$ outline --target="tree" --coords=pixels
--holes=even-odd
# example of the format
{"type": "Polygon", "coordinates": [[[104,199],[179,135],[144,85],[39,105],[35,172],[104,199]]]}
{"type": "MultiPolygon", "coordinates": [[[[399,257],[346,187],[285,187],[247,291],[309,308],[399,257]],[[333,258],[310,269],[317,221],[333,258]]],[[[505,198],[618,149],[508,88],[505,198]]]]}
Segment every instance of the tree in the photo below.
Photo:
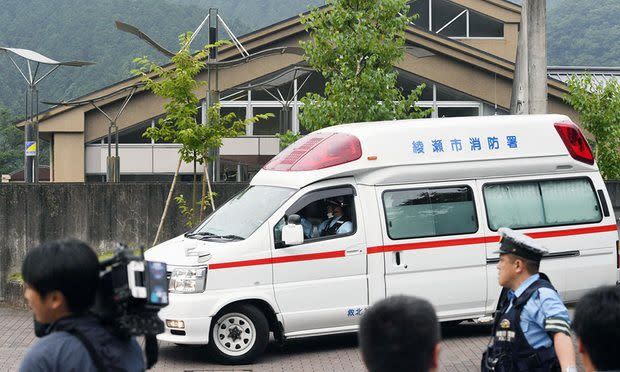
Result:
{"type": "Polygon", "coordinates": [[[606,179],[620,179],[620,83],[613,78],[604,83],[596,83],[590,75],[583,76],[572,76],[569,81],[569,94],[563,98],[579,113],[583,128],[594,137],[594,154],[602,176],[606,179]]]}
{"type": "Polygon", "coordinates": [[[154,94],[167,100],[164,105],[165,117],[158,120],[157,125],[146,130],[144,136],[155,140],[181,144],[179,161],[156,236],[153,245],[157,243],[174,190],[181,162],[191,163],[195,162],[202,165],[204,170],[202,193],[200,201],[196,201],[196,173],[194,178],[192,205],[188,206],[183,197],[176,199],[185,215],[190,215],[190,226],[195,226],[209,205],[215,207],[206,169],[209,159],[208,150],[221,147],[223,138],[240,136],[243,132],[246,125],[271,115],[259,115],[249,119],[237,120],[234,113],[223,116],[220,115],[219,105],[212,106],[207,110],[208,126],[198,122],[200,101],[195,92],[206,86],[206,82],[196,80],[196,75],[204,69],[206,65],[204,61],[211,48],[215,48],[224,43],[209,44],[196,53],[192,53],[188,42],[193,34],[189,32],[179,36],[181,50],[171,58],[171,66],[161,66],[151,61],[146,57],[136,58],[135,62],[141,67],[133,72],[141,77],[147,90],[151,90],[154,94]],[[195,213],[200,209],[200,217],[195,213]],[[209,192],[205,192],[208,184],[209,192]]]}
{"type": "Polygon", "coordinates": [[[301,124],[309,131],[344,123],[427,117],[430,111],[415,106],[425,86],[421,85],[406,96],[396,85],[398,74],[393,65],[404,57],[404,38],[406,27],[416,17],[406,17],[409,7],[406,0],[327,0],[327,7],[313,10],[306,16],[302,17],[302,21],[310,35],[310,41],[300,43],[305,51],[305,58],[312,67],[322,74],[326,81],[324,96],[316,93],[310,93],[302,99],[304,106],[300,115],[301,124]]]}
{"type": "Polygon", "coordinates": [[[8,174],[18,169],[23,166],[23,133],[12,124],[15,119],[8,109],[0,106],[0,174],[8,174]]]}

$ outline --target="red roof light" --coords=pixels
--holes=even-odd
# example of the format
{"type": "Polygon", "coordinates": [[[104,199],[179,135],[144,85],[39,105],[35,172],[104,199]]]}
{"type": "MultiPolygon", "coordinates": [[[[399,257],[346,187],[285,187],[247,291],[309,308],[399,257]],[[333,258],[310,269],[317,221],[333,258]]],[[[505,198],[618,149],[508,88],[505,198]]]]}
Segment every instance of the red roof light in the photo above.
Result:
{"type": "Polygon", "coordinates": [[[287,171],[305,171],[316,170],[334,166],[354,161],[360,158],[362,154],[361,145],[359,139],[355,136],[343,133],[317,133],[307,135],[288,147],[275,157],[262,168],[266,170],[287,171]]]}
{"type": "Polygon", "coordinates": [[[561,122],[554,125],[571,156],[576,160],[592,165],[594,164],[594,157],[588,144],[585,138],[577,126],[571,122],[561,122]]]}

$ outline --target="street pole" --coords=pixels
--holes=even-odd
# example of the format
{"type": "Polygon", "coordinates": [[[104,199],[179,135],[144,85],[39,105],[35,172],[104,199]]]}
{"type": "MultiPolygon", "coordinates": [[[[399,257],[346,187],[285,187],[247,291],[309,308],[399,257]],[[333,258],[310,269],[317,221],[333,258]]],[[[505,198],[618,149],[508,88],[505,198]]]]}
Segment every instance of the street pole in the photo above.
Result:
{"type": "Polygon", "coordinates": [[[529,93],[528,86],[528,47],[527,6],[529,0],[524,0],[522,4],[521,23],[520,22],[517,50],[515,65],[515,71],[512,89],[512,95],[511,100],[510,113],[514,115],[521,115],[529,113],[528,97],[529,93]]]}
{"type": "Polygon", "coordinates": [[[37,183],[39,178],[38,175],[38,158],[39,152],[38,143],[37,126],[35,106],[36,99],[36,86],[29,84],[27,91],[26,104],[26,120],[24,135],[24,181],[27,183],[37,183]]]}
{"type": "MultiPolygon", "coordinates": [[[[219,83],[219,70],[216,63],[218,59],[218,47],[212,47],[209,51],[207,67],[208,73],[208,89],[206,98],[207,104],[207,109],[219,104],[220,100],[219,83]],[[212,81],[212,75],[214,75],[214,81],[212,81]]],[[[218,8],[209,8],[209,21],[208,44],[216,44],[218,40],[219,25],[218,18],[218,8]]],[[[209,170],[211,175],[211,179],[215,182],[220,181],[220,149],[209,149],[211,160],[209,170]]],[[[207,125],[211,125],[210,124],[207,119],[207,125]]]]}
{"type": "Polygon", "coordinates": [[[528,53],[527,54],[529,69],[528,73],[529,109],[530,114],[547,114],[547,62],[546,39],[546,0],[527,0],[528,53]]]}

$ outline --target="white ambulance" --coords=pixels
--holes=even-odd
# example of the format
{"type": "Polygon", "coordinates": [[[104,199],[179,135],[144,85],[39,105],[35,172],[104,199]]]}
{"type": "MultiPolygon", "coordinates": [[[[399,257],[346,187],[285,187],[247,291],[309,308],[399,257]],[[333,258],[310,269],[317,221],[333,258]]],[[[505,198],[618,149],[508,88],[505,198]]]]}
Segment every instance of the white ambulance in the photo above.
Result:
{"type": "Polygon", "coordinates": [[[433,303],[441,322],[480,318],[494,312],[499,292],[496,265],[499,227],[511,227],[539,240],[550,252],[541,262],[541,271],[547,274],[566,302],[574,302],[590,288],[605,284],[617,284],[619,272],[618,233],[608,194],[585,138],[568,117],[557,115],[504,116],[409,120],[341,125],[312,132],[280,153],[252,179],[250,186],[213,213],[197,229],[148,250],[146,259],[167,262],[170,274],[170,305],[159,312],[167,327],[158,339],[179,344],[206,344],[213,357],[222,363],[249,363],[264,351],[271,332],[277,340],[357,331],[361,315],[368,306],[389,295],[402,294],[424,297],[433,303]]]}

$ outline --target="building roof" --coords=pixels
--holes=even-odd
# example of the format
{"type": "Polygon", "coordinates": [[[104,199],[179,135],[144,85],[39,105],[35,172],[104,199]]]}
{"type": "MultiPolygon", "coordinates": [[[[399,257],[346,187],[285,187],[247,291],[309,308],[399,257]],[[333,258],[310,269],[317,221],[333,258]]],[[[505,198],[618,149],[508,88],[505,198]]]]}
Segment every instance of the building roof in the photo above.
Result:
{"type": "Polygon", "coordinates": [[[590,74],[595,82],[599,84],[604,84],[613,79],[620,82],[620,67],[602,67],[580,66],[548,66],[548,76],[553,79],[555,79],[564,83],[567,83],[570,77],[574,75],[578,76],[583,75],[590,74]]]}
{"type": "MultiPolygon", "coordinates": [[[[406,32],[407,43],[427,49],[433,53],[446,56],[461,63],[465,63],[507,79],[512,79],[514,72],[514,63],[503,58],[455,39],[436,34],[411,25],[406,32]]],[[[268,48],[276,42],[281,42],[289,37],[305,33],[305,27],[301,22],[301,16],[295,16],[239,37],[240,42],[245,45],[248,51],[254,52],[268,48]]],[[[493,12],[495,17],[505,23],[519,23],[521,7],[507,0],[450,0],[458,4],[484,13],[493,12]]],[[[132,77],[77,98],[84,100],[107,94],[111,91],[136,84],[140,81],[140,77],[132,77]]],[[[41,122],[59,114],[76,109],[74,107],[55,106],[39,114],[41,122]]],[[[567,92],[565,84],[561,80],[549,79],[549,94],[560,97],[567,92]]],[[[223,61],[242,57],[233,45],[222,46],[219,53],[223,61]]],[[[23,126],[24,122],[18,122],[17,126],[23,126]]],[[[172,68],[170,64],[164,68],[172,68]]],[[[121,95],[116,99],[122,99],[121,95]]]]}

